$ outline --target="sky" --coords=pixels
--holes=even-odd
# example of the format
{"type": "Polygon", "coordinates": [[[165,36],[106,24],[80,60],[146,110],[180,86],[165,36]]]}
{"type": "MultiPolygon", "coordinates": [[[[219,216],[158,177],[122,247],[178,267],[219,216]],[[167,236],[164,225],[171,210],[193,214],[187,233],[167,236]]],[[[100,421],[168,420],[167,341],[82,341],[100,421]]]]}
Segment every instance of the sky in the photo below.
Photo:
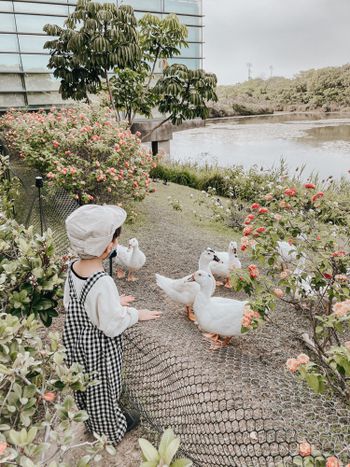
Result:
{"type": "Polygon", "coordinates": [[[341,65],[350,62],[350,0],[203,0],[204,27],[204,69],[217,74],[219,84],[229,84],[245,81],[248,76],[247,62],[252,64],[251,73],[252,77],[269,77],[272,69],[273,75],[291,77],[301,70],[341,65]]]}

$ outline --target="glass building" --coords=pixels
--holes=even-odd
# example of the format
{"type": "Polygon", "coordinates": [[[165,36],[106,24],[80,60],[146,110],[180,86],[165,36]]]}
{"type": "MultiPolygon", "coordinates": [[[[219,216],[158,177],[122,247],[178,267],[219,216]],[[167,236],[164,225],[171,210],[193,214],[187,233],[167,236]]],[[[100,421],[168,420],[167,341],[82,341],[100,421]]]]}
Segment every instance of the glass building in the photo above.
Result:
{"type": "MultiPolygon", "coordinates": [[[[75,9],[76,0],[18,0],[14,1],[0,0],[0,111],[10,107],[22,107],[27,106],[34,108],[58,104],[62,102],[58,93],[59,81],[53,78],[52,72],[47,68],[49,57],[48,51],[43,48],[44,43],[51,38],[43,32],[43,26],[48,23],[62,26],[67,15],[75,9]]],[[[180,57],[167,61],[186,64],[189,68],[196,69],[202,67],[203,24],[202,7],[202,0],[112,0],[119,5],[124,4],[130,4],[135,10],[135,14],[139,19],[147,12],[163,17],[171,13],[176,13],[182,23],[188,27],[188,37],[189,47],[183,49],[180,57]]],[[[97,0],[102,2],[107,0],[97,0]]]]}

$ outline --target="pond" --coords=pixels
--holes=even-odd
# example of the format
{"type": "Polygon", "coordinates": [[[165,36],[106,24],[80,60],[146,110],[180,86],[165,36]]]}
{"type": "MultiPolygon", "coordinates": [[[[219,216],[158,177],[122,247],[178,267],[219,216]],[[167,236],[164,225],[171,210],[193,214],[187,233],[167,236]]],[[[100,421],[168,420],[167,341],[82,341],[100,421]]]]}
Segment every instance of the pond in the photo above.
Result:
{"type": "Polygon", "coordinates": [[[331,175],[336,178],[344,177],[350,179],[350,115],[333,114],[328,116],[311,114],[285,114],[280,115],[222,120],[208,124],[204,127],[192,129],[175,133],[171,145],[171,159],[183,162],[193,162],[228,167],[234,165],[242,165],[247,168],[256,165],[260,167],[268,168],[279,165],[281,158],[285,160],[291,172],[305,165],[303,174],[305,178],[312,173],[319,173],[322,179],[331,175]]]}

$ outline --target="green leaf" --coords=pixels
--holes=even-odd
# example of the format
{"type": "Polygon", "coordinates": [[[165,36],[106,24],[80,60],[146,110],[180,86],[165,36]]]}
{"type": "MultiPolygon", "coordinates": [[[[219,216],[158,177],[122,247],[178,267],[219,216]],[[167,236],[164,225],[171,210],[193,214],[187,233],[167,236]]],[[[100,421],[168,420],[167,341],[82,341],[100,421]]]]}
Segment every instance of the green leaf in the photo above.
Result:
{"type": "Polygon", "coordinates": [[[176,453],[179,448],[180,444],[180,440],[181,439],[177,438],[172,441],[171,441],[166,450],[166,454],[164,458],[166,464],[170,465],[170,464],[176,453]]]}
{"type": "Polygon", "coordinates": [[[146,461],[158,462],[160,458],[158,451],[155,448],[148,440],[141,438],[138,441],[141,449],[146,461]]]}
{"type": "Polygon", "coordinates": [[[194,463],[190,460],[185,458],[181,458],[176,460],[171,464],[171,467],[191,467],[193,464],[194,463]]]}
{"type": "Polygon", "coordinates": [[[171,442],[175,439],[175,435],[172,429],[168,428],[169,429],[165,430],[161,438],[161,440],[159,446],[159,453],[161,458],[165,459],[166,453],[167,448],[171,442]]]}

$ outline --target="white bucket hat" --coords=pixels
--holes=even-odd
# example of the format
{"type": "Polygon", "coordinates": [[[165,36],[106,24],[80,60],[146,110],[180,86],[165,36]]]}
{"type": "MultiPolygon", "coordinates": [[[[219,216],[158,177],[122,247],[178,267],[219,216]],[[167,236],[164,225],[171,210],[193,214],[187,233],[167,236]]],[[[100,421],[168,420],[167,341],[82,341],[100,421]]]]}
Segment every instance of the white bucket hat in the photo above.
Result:
{"type": "Polygon", "coordinates": [[[123,224],[127,216],[125,210],[117,206],[111,205],[98,205],[89,204],[80,207],[67,217],[65,222],[67,234],[73,250],[81,257],[100,257],[110,242],[112,241],[115,230],[123,224]]]}

